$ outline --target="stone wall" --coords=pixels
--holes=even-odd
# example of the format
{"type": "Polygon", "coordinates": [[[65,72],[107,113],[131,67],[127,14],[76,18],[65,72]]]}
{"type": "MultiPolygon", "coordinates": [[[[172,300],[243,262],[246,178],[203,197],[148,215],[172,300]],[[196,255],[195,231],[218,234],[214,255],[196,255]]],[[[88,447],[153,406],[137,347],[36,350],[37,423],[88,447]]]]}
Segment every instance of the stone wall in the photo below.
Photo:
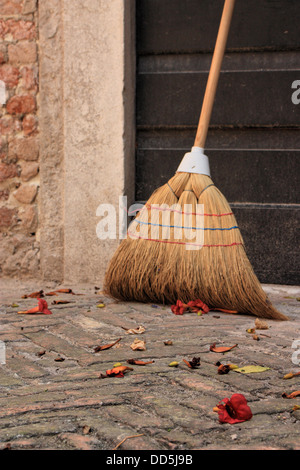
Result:
{"type": "Polygon", "coordinates": [[[1,111],[0,210],[0,277],[36,277],[59,282],[91,282],[100,285],[110,259],[120,240],[98,240],[96,230],[99,219],[97,209],[100,204],[113,204],[118,211],[119,196],[127,195],[129,205],[134,199],[135,111],[135,0],[42,0],[0,0],[0,62],[0,79],[6,84],[6,102],[1,111]]]}
{"type": "Polygon", "coordinates": [[[37,206],[39,185],[39,156],[37,111],[38,105],[38,39],[37,6],[36,0],[0,0],[0,76],[2,91],[5,86],[0,115],[0,133],[1,139],[0,162],[0,276],[14,277],[19,276],[35,276],[39,268],[38,214],[37,206]]]}

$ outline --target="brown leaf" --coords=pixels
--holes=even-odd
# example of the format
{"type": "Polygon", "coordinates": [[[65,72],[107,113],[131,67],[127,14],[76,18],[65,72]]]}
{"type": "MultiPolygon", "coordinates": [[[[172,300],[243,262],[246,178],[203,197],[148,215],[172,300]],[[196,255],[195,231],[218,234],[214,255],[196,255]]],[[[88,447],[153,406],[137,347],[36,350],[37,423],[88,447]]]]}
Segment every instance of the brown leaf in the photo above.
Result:
{"type": "Polygon", "coordinates": [[[145,332],[145,328],[142,326],[138,326],[138,327],[130,329],[126,329],[126,333],[129,334],[141,334],[145,332]]]}
{"type": "Polygon", "coordinates": [[[140,365],[142,366],[156,362],[152,360],[153,361],[144,361],[132,359],[130,359],[126,361],[128,363],[134,365],[140,365]]]}
{"type": "Polygon", "coordinates": [[[194,369],[200,366],[200,357],[195,357],[190,361],[188,361],[184,359],[183,360],[188,367],[194,369]]]}
{"type": "Polygon", "coordinates": [[[119,366],[121,367],[112,368],[111,370],[107,370],[106,373],[107,376],[112,377],[123,377],[123,376],[126,371],[130,371],[135,370],[126,366],[119,366]]]}
{"type": "Polygon", "coordinates": [[[54,361],[59,362],[63,362],[65,359],[63,357],[59,356],[58,357],[54,359],[54,361]]]}
{"type": "Polygon", "coordinates": [[[94,348],[94,351],[95,353],[103,350],[109,349],[119,342],[123,338],[119,338],[119,339],[112,343],[101,346],[98,346],[94,348]]]}
{"type": "Polygon", "coordinates": [[[86,435],[90,433],[91,431],[91,427],[86,425],[82,428],[83,435],[86,435]]]}
{"type": "Polygon", "coordinates": [[[282,395],[283,398],[293,399],[299,396],[300,396],[300,391],[295,391],[290,394],[284,393],[282,395]]]}
{"type": "Polygon", "coordinates": [[[26,294],[21,297],[25,299],[28,298],[40,298],[44,296],[44,294],[43,290],[39,290],[41,291],[34,292],[30,294],[26,294]]]}
{"type": "Polygon", "coordinates": [[[269,329],[269,327],[266,321],[262,320],[258,318],[256,318],[255,323],[256,330],[257,329],[263,330],[265,329],[269,329]]]}
{"type": "Polygon", "coordinates": [[[228,374],[230,370],[231,370],[230,365],[221,364],[218,368],[218,374],[223,375],[228,374]]]}
{"type": "Polygon", "coordinates": [[[213,343],[210,347],[210,351],[218,353],[224,353],[229,351],[238,346],[238,344],[236,344],[230,347],[216,347],[216,343],[213,343]]]}
{"type": "Polygon", "coordinates": [[[72,302],[65,300],[55,300],[51,303],[56,305],[63,304],[67,304],[72,302]]]}
{"type": "Polygon", "coordinates": [[[173,345],[173,341],[169,340],[167,340],[163,342],[165,343],[163,344],[168,345],[173,345]]]}
{"type": "Polygon", "coordinates": [[[37,351],[36,356],[40,357],[44,355],[46,352],[46,350],[42,350],[38,352],[37,351]]]}
{"type": "Polygon", "coordinates": [[[61,289],[55,290],[55,292],[62,293],[68,293],[73,294],[73,293],[72,289],[66,288],[61,289]]]}
{"type": "Polygon", "coordinates": [[[131,349],[135,351],[136,350],[146,350],[146,348],[145,341],[140,340],[137,338],[135,338],[134,342],[130,345],[131,349]]]}
{"type": "Polygon", "coordinates": [[[287,374],[282,378],[286,379],[290,379],[296,376],[299,376],[300,375],[300,371],[296,373],[294,373],[292,372],[287,374]]]}
{"type": "Polygon", "coordinates": [[[45,293],[46,296],[57,296],[58,294],[54,291],[52,292],[45,293]]]}

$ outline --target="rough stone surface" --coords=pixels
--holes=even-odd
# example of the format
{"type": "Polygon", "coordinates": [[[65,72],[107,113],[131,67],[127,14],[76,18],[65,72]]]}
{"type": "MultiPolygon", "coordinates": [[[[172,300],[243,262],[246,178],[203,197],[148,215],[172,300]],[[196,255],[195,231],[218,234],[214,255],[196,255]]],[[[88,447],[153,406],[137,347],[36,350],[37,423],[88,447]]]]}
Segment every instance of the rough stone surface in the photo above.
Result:
{"type": "Polygon", "coordinates": [[[38,132],[38,38],[38,13],[36,0],[0,0],[0,80],[4,82],[6,90],[5,95],[6,101],[0,110],[0,229],[1,233],[0,250],[0,276],[36,276],[39,268],[39,245],[37,229],[38,220],[37,205],[37,188],[39,184],[38,163],[39,155],[38,132]],[[33,185],[22,184],[35,178],[33,185]]]}
{"type": "Polygon", "coordinates": [[[179,316],[173,315],[169,306],[116,302],[103,296],[99,288],[89,285],[60,285],[53,283],[0,281],[0,340],[4,341],[6,349],[6,364],[0,366],[0,449],[77,449],[81,450],[112,449],[126,437],[138,434],[142,436],[126,440],[119,450],[238,450],[242,449],[263,450],[299,450],[300,434],[299,411],[292,411],[300,399],[283,399],[281,393],[299,390],[299,376],[289,380],[282,379],[286,373],[299,371],[299,364],[292,361],[292,354],[297,352],[292,343],[300,339],[299,287],[264,286],[275,306],[290,317],[290,322],[267,321],[269,330],[256,330],[261,340],[256,342],[246,330],[254,327],[255,317],[212,312],[202,316],[190,313],[179,316]],[[230,398],[233,393],[243,393],[247,399],[253,414],[251,421],[233,425],[219,423],[218,415],[212,410],[224,397],[230,398]],[[99,375],[112,367],[117,362],[127,365],[126,359],[155,360],[146,366],[135,366],[122,378],[99,379],[99,375]],[[269,367],[269,371],[245,375],[232,371],[225,375],[217,375],[216,361],[241,365],[251,364],[269,367]],[[37,306],[37,299],[21,297],[43,289],[52,315],[21,315],[16,312],[37,306]],[[136,336],[125,333],[127,328],[143,325],[146,330],[139,338],[146,341],[146,351],[132,351],[130,346],[136,336]],[[225,346],[239,345],[226,354],[218,354],[210,351],[209,346],[214,343],[225,346]],[[201,356],[201,366],[196,369],[189,369],[182,360],[201,356]],[[95,353],[95,346],[111,343],[118,338],[122,340],[112,348],[95,353]],[[71,288],[76,295],[59,293],[55,297],[46,294],[59,288],[71,288]],[[171,361],[178,361],[178,368],[168,366],[171,361]],[[164,340],[172,340],[173,344],[165,347],[164,340]],[[53,304],[54,301],[70,301],[66,304],[53,304]],[[103,308],[96,307],[100,303],[106,304],[103,308]]]}
{"type": "Polygon", "coordinates": [[[31,204],[34,200],[37,194],[37,186],[33,185],[21,185],[14,194],[15,199],[24,204],[31,204]]]}

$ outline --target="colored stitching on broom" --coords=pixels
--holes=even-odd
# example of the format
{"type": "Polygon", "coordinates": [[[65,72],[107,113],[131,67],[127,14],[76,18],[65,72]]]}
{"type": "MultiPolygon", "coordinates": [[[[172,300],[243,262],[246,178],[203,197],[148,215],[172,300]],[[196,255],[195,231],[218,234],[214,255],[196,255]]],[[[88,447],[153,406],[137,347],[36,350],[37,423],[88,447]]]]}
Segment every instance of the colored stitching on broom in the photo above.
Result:
{"type": "Polygon", "coordinates": [[[178,199],[177,195],[175,193],[169,183],[167,183],[168,187],[169,187],[176,198],[177,199],[178,199]]]}
{"type": "Polygon", "coordinates": [[[213,184],[214,183],[210,184],[203,189],[200,194],[198,198],[199,199],[202,194],[203,194],[205,190],[212,186],[216,186],[213,184]]]}
{"type": "Polygon", "coordinates": [[[136,219],[132,222],[136,222],[141,224],[154,226],[170,228],[186,229],[199,230],[209,230],[213,231],[218,230],[223,231],[235,229],[239,229],[239,227],[238,226],[234,226],[227,228],[212,228],[192,227],[188,227],[171,225],[155,224],[155,223],[140,221],[137,219],[136,219]]]}
{"type": "Polygon", "coordinates": [[[191,215],[209,216],[216,217],[229,216],[234,214],[232,212],[219,214],[202,213],[186,212],[173,209],[169,208],[164,208],[152,206],[148,204],[145,204],[148,210],[153,210],[151,209],[162,211],[166,211],[175,212],[180,214],[191,215]]]}
{"type": "Polygon", "coordinates": [[[243,245],[243,243],[239,242],[235,242],[231,244],[224,244],[208,245],[192,243],[180,242],[162,240],[152,239],[144,237],[138,236],[128,231],[127,234],[137,239],[141,239],[149,241],[153,241],[163,243],[176,244],[193,246],[210,247],[230,247],[234,246],[243,245]]]}

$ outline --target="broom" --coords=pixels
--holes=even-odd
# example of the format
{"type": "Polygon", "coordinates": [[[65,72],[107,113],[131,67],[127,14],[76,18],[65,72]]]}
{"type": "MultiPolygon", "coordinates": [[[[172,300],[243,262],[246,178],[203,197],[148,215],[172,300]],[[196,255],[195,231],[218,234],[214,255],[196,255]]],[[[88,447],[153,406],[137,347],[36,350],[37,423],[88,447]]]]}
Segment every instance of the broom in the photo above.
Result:
{"type": "Polygon", "coordinates": [[[285,316],[272,306],[261,286],[254,272],[246,254],[242,237],[231,209],[225,198],[211,181],[208,158],[203,153],[219,76],[234,7],[235,0],[225,0],[223,12],[208,79],[199,123],[193,148],[184,157],[175,175],[163,186],[155,191],[129,227],[126,239],[122,241],[112,259],[105,275],[104,292],[115,299],[175,304],[178,299],[185,303],[191,300],[200,299],[211,308],[220,308],[277,320],[288,320],[285,316]]]}

